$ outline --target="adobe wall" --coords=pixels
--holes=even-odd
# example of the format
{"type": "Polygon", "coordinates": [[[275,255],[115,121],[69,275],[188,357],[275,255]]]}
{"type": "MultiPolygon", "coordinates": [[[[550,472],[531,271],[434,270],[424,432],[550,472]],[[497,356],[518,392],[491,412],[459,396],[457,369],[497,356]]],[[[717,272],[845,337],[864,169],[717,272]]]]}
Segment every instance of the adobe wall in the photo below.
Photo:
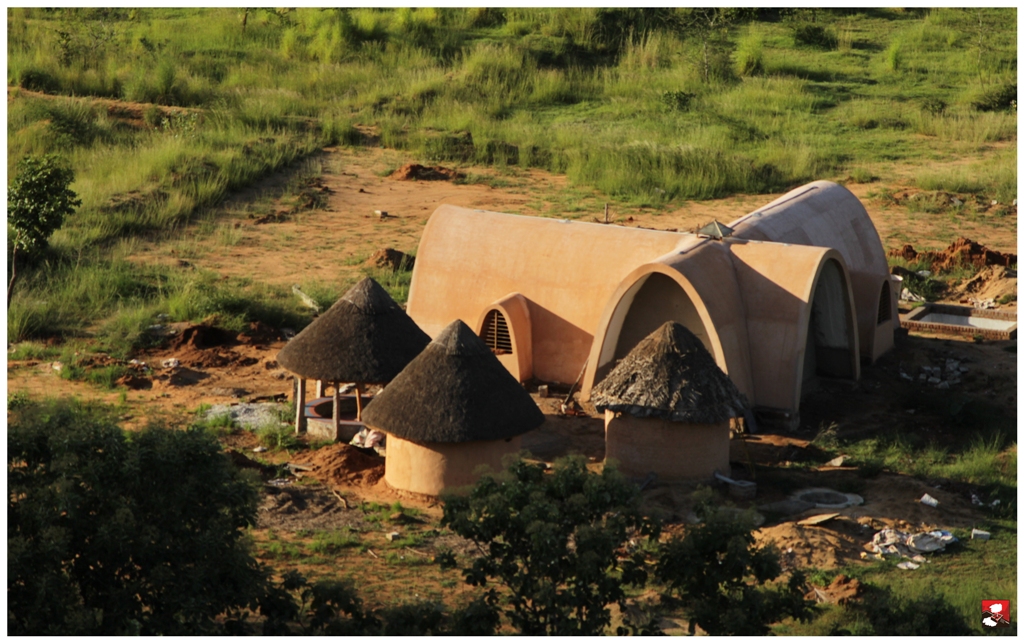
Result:
{"type": "Polygon", "coordinates": [[[618,470],[629,477],[644,477],[653,471],[661,481],[711,479],[716,470],[724,475],[730,475],[729,458],[730,433],[728,421],[720,424],[706,425],[681,423],[649,418],[637,418],[627,413],[617,414],[613,411],[605,410],[606,441],[606,461],[613,459],[618,462],[618,470]]]}
{"type": "Polygon", "coordinates": [[[635,268],[672,250],[690,235],[580,222],[511,215],[443,205],[433,213],[421,238],[406,311],[426,333],[433,337],[457,317],[473,328],[483,310],[512,293],[519,293],[528,300],[532,337],[532,374],[541,381],[574,383],[591,350],[593,335],[609,298],[626,275],[635,268]]]}
{"type": "MultiPolygon", "coordinates": [[[[751,372],[755,394],[751,399],[755,405],[794,411],[799,408],[814,290],[818,276],[827,260],[835,260],[845,270],[842,258],[836,251],[817,247],[757,242],[731,241],[729,245],[735,258],[735,269],[745,307],[751,372]]],[[[857,335],[852,333],[853,350],[850,367],[855,379],[859,378],[859,368],[857,335]]],[[[847,323],[851,329],[855,328],[854,307],[847,278],[847,323]]]]}
{"type": "Polygon", "coordinates": [[[643,315],[635,315],[634,304],[642,305],[644,293],[656,278],[660,282],[651,293],[665,298],[666,289],[675,291],[674,298],[686,300],[686,304],[672,320],[681,322],[701,340],[721,368],[744,394],[753,399],[754,393],[750,372],[744,307],[735,278],[729,248],[718,241],[689,236],[678,247],[649,263],[638,267],[626,277],[609,299],[595,333],[596,337],[582,385],[582,398],[588,399],[592,388],[614,365],[614,361],[632,349],[644,328],[651,332],[667,319],[665,307],[655,307],[643,315]],[[629,323],[646,322],[646,326],[629,329],[629,323]]]}
{"type": "Polygon", "coordinates": [[[495,472],[502,470],[502,458],[507,454],[520,451],[521,440],[518,436],[510,440],[480,441],[457,443],[418,443],[402,439],[389,434],[387,438],[385,470],[385,480],[392,487],[399,490],[429,496],[436,496],[446,489],[452,489],[474,484],[479,478],[481,465],[485,465],[495,472]]]}
{"type": "MultiPolygon", "coordinates": [[[[877,321],[879,299],[883,283],[889,280],[889,269],[880,238],[868,214],[857,197],[840,185],[826,181],[817,181],[795,189],[772,202],[728,224],[735,230],[732,238],[758,240],[836,249],[843,258],[848,272],[856,309],[860,352],[866,359],[873,361],[892,346],[892,330],[899,325],[896,318],[880,326],[877,321]]],[[[896,292],[890,294],[891,310],[897,309],[896,292]]]]}

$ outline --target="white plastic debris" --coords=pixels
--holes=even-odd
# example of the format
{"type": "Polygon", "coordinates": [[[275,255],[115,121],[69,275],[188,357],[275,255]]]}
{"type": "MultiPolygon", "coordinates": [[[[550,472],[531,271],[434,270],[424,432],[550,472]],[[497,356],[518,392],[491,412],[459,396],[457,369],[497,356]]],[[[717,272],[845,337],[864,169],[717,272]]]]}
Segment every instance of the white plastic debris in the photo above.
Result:
{"type": "Polygon", "coordinates": [[[919,569],[920,565],[910,561],[903,561],[897,565],[898,568],[906,570],[914,570],[919,569]]]}
{"type": "Polygon", "coordinates": [[[51,363],[51,368],[55,371],[59,372],[63,369],[63,365],[60,361],[56,361],[51,363]]]}
{"type": "Polygon", "coordinates": [[[939,506],[939,501],[933,497],[926,493],[920,498],[919,502],[926,505],[933,507],[933,508],[939,506]]]}
{"type": "Polygon", "coordinates": [[[400,533],[396,531],[397,532],[391,532],[387,534],[386,535],[386,539],[390,542],[392,542],[400,538],[400,533]]]}
{"type": "Polygon", "coordinates": [[[980,540],[985,541],[989,540],[991,536],[990,532],[985,531],[974,528],[971,535],[972,540],[980,540]]]}
{"type": "Polygon", "coordinates": [[[943,552],[946,546],[959,540],[949,532],[944,530],[937,530],[912,534],[903,531],[890,528],[886,528],[876,533],[868,544],[875,553],[885,556],[894,556],[916,560],[916,557],[925,554],[943,552]]]}
{"type": "Polygon", "coordinates": [[[268,448],[264,446],[258,446],[253,449],[254,454],[255,453],[262,453],[268,451],[268,448]]]}
{"type": "Polygon", "coordinates": [[[385,445],[386,441],[386,434],[366,427],[363,427],[353,438],[350,442],[351,445],[362,448],[374,448],[385,445]]]}
{"type": "Polygon", "coordinates": [[[174,358],[166,359],[161,362],[162,368],[171,369],[176,368],[180,365],[180,361],[174,358]]]}

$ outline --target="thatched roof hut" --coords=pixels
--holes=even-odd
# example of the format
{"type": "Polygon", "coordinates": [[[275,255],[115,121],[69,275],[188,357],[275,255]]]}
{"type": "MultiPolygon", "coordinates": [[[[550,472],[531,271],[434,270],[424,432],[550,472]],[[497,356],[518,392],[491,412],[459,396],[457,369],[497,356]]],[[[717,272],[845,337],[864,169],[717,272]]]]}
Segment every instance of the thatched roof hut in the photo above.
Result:
{"type": "Polygon", "coordinates": [[[530,396],[475,333],[459,319],[444,329],[366,408],[363,419],[367,426],[388,433],[388,441],[385,480],[395,489],[426,495],[437,495],[445,488],[462,486],[476,481],[476,468],[484,464],[498,469],[503,454],[519,450],[518,436],[543,424],[544,416],[530,396]]]}
{"type": "Polygon", "coordinates": [[[665,323],[636,346],[592,391],[592,401],[598,409],[628,413],[639,418],[654,418],[696,424],[717,424],[742,415],[748,402],[695,335],[678,322],[665,323]]]}
{"type": "Polygon", "coordinates": [[[679,323],[667,322],[636,346],[593,390],[591,398],[597,408],[605,411],[606,431],[606,458],[617,460],[622,471],[628,475],[644,475],[652,471],[667,479],[709,478],[716,470],[724,474],[729,472],[729,419],[742,416],[747,402],[696,336],[679,323]]]}
{"type": "Polygon", "coordinates": [[[348,290],[335,304],[290,341],[278,354],[277,362],[297,376],[296,395],[296,432],[302,432],[307,428],[305,379],[318,380],[317,395],[322,394],[324,383],[333,383],[335,387],[331,428],[322,436],[338,440],[341,405],[338,383],[356,383],[356,422],[362,418],[362,384],[380,384],[390,382],[431,340],[376,281],[367,277],[348,290]]]}
{"type": "Polygon", "coordinates": [[[347,291],[336,303],[289,342],[278,354],[277,361],[288,370],[305,378],[333,382],[388,383],[426,347],[430,339],[375,280],[367,277],[347,291]]]}

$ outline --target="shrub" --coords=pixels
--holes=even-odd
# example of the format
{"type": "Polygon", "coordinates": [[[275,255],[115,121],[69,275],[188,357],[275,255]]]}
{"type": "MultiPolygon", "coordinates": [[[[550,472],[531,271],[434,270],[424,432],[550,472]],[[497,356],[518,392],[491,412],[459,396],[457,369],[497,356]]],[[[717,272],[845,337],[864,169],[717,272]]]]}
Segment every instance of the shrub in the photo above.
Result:
{"type": "Polygon", "coordinates": [[[775,549],[756,547],[749,520],[716,511],[710,501],[710,491],[706,491],[699,499],[697,514],[704,522],[688,531],[683,538],[674,538],[665,545],[658,559],[656,573],[672,593],[680,597],[690,617],[689,631],[692,636],[697,625],[713,636],[732,635],[765,635],[770,633],[769,625],[789,617],[807,620],[811,615],[811,603],[803,599],[804,577],[798,572],[793,572],[783,588],[769,588],[764,585],[780,576],[781,568],[775,549]],[[748,583],[748,576],[753,578],[753,584],[748,583]]]}
{"type": "MultiPolygon", "coordinates": [[[[641,586],[646,582],[645,557],[637,548],[629,552],[626,541],[656,536],[659,526],[639,513],[639,491],[610,466],[599,475],[588,472],[584,459],[576,457],[556,462],[552,474],[545,473],[544,467],[516,460],[502,476],[485,475],[468,496],[446,497],[442,524],[476,543],[482,553],[463,572],[467,584],[485,588],[493,579],[510,590],[501,596],[492,588],[484,592],[481,617],[495,618],[500,610],[520,634],[535,635],[602,634],[611,621],[607,605],[614,602],[626,608],[625,585],[641,586]]],[[[454,566],[453,556],[440,556],[444,566],[454,566]]]]}
{"type": "Polygon", "coordinates": [[[32,68],[28,68],[21,72],[19,80],[19,86],[27,90],[48,93],[57,93],[60,89],[60,84],[58,80],[48,72],[40,69],[32,68]]]}
{"type": "Polygon", "coordinates": [[[46,248],[50,235],[62,226],[65,218],[73,213],[82,202],[69,187],[74,180],[74,172],[55,157],[25,157],[18,164],[17,175],[8,188],[8,229],[11,235],[9,242],[11,248],[10,267],[11,274],[8,286],[7,300],[9,305],[14,285],[17,276],[16,261],[18,249],[30,254],[46,248]]]}
{"type": "Polygon", "coordinates": [[[179,635],[208,633],[220,629],[215,619],[227,610],[254,605],[263,585],[263,573],[248,549],[244,530],[256,521],[256,489],[237,475],[213,438],[202,432],[149,428],[129,438],[115,425],[111,409],[64,400],[28,405],[13,414],[8,433],[8,632],[17,635],[179,635]]]}
{"type": "Polygon", "coordinates": [[[826,50],[833,50],[837,48],[838,44],[838,38],[833,30],[817,24],[809,23],[798,23],[792,27],[793,37],[796,44],[808,46],[826,50]]]}
{"type": "Polygon", "coordinates": [[[1007,111],[1015,108],[1017,97],[1017,87],[1016,83],[1003,83],[985,89],[978,93],[971,103],[973,108],[979,111],[1007,111]]]}

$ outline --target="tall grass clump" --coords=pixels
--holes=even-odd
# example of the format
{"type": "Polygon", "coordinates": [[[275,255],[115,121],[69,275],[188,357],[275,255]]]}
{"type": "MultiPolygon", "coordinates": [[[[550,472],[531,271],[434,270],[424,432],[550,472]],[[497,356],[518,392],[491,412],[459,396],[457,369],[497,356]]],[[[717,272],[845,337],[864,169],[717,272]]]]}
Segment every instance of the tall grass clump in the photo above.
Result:
{"type": "Polygon", "coordinates": [[[888,46],[883,53],[883,58],[886,69],[891,72],[898,72],[902,70],[904,66],[904,49],[903,42],[898,39],[894,39],[888,46]]]}
{"type": "Polygon", "coordinates": [[[764,39],[761,33],[754,30],[749,30],[738,40],[734,55],[735,72],[740,76],[750,76],[763,74],[765,70],[763,58],[764,39]]]}

